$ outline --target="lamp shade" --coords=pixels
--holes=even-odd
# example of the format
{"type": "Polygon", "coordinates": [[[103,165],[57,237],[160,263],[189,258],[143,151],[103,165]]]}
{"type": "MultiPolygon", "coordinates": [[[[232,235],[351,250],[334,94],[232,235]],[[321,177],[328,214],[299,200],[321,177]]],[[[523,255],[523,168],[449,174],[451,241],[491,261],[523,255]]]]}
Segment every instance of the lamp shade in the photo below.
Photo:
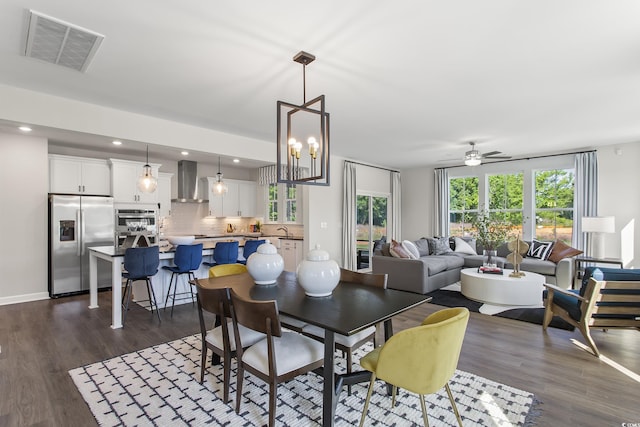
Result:
{"type": "Polygon", "coordinates": [[[615,233],[615,217],[611,216],[607,216],[605,217],[583,217],[581,225],[582,225],[582,232],[601,233],[615,233]]]}

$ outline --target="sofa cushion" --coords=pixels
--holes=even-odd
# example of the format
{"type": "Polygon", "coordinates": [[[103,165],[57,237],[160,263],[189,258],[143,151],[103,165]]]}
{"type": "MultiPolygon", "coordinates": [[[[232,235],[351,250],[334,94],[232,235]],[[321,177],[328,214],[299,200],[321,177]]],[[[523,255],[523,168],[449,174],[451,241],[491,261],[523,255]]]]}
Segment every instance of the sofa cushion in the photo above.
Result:
{"type": "MultiPolygon", "coordinates": [[[[471,255],[477,255],[475,248],[471,246],[468,242],[463,239],[459,237],[454,237],[454,252],[459,253],[471,255]]],[[[475,247],[475,240],[473,243],[475,247]]]]}
{"type": "MultiPolygon", "coordinates": [[[[553,262],[546,260],[542,260],[534,258],[525,257],[520,265],[520,270],[522,271],[535,273],[544,275],[549,276],[555,276],[557,264],[553,262]]],[[[513,269],[513,265],[507,262],[504,266],[507,268],[513,269]]]]}
{"type": "Polygon", "coordinates": [[[583,251],[574,248],[570,246],[559,240],[557,240],[554,244],[550,254],[547,260],[557,263],[562,259],[579,255],[583,253],[583,251]]]}
{"type": "Polygon", "coordinates": [[[543,242],[533,239],[530,245],[527,253],[527,257],[535,258],[543,260],[547,260],[552,250],[553,242],[543,242]]]}
{"type": "Polygon", "coordinates": [[[403,248],[401,244],[394,240],[392,240],[390,247],[390,252],[393,257],[400,258],[410,259],[411,257],[409,253],[403,248]]]}
{"type": "MultiPolygon", "coordinates": [[[[468,255],[464,257],[464,268],[477,268],[483,265],[485,258],[483,255],[468,255]]],[[[505,258],[500,257],[496,256],[492,258],[493,261],[498,267],[503,268],[506,262],[505,258]]]]}
{"type": "Polygon", "coordinates": [[[427,268],[428,276],[432,276],[437,274],[443,271],[447,270],[447,261],[445,256],[426,256],[419,259],[424,263],[427,268]]]}
{"type": "Polygon", "coordinates": [[[592,277],[596,280],[621,281],[640,281],[640,269],[621,269],[611,268],[587,267],[584,274],[581,288],[579,294],[583,296],[590,278],[592,277]]]}
{"type": "Polygon", "coordinates": [[[418,259],[420,258],[420,254],[417,247],[416,247],[414,243],[408,240],[403,240],[402,245],[403,249],[409,253],[412,259],[418,259]]]}
{"type": "Polygon", "coordinates": [[[441,255],[446,253],[453,252],[449,245],[449,239],[446,237],[435,237],[428,239],[430,250],[430,254],[435,255],[441,255]]]}
{"type": "Polygon", "coordinates": [[[420,257],[430,255],[430,251],[429,242],[427,238],[423,237],[415,241],[414,243],[418,250],[420,257]]]}
{"type": "MultiPolygon", "coordinates": [[[[567,311],[571,318],[579,322],[581,316],[580,305],[581,301],[574,297],[556,292],[554,292],[553,302],[562,308],[567,311]]],[[[547,300],[548,291],[544,289],[543,294],[543,299],[547,300]]],[[[579,290],[571,290],[569,291],[577,295],[579,290]]]]}

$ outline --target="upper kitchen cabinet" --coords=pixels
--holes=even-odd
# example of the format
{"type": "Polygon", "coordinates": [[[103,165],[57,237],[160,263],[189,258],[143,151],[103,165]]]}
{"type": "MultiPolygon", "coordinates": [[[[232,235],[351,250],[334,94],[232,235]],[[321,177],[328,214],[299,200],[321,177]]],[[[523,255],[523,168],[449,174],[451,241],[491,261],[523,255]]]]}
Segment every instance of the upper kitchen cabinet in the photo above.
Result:
{"type": "Polygon", "coordinates": [[[173,174],[171,173],[164,173],[160,172],[158,176],[158,186],[157,190],[158,194],[159,212],[159,216],[162,217],[170,216],[171,212],[171,181],[173,174]]]}
{"type": "MultiPolygon", "coordinates": [[[[142,174],[145,163],[115,159],[108,159],[111,163],[111,168],[112,188],[114,200],[117,203],[154,204],[156,206],[159,200],[158,189],[151,193],[144,193],[139,190],[137,184],[139,178],[142,174]]],[[[158,178],[160,164],[150,164],[152,171],[152,175],[158,178]]]]}
{"type": "Polygon", "coordinates": [[[209,199],[209,213],[211,216],[226,217],[255,217],[256,213],[257,183],[250,181],[234,180],[226,179],[223,181],[227,184],[228,190],[224,196],[217,195],[211,191],[216,182],[216,178],[212,177],[208,177],[209,199]]]}
{"type": "Polygon", "coordinates": [[[111,179],[109,163],[105,160],[66,156],[53,154],[49,156],[49,167],[50,189],[51,193],[81,194],[92,195],[111,195],[111,179]]]}

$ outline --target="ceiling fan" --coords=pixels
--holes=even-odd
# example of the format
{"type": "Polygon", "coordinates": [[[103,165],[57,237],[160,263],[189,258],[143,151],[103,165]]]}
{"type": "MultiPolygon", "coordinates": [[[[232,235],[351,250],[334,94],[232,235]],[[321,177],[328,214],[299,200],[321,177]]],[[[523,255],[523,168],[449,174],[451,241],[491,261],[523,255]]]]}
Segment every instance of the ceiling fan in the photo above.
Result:
{"type": "Polygon", "coordinates": [[[510,159],[512,156],[498,156],[503,152],[497,151],[492,151],[487,153],[481,154],[475,147],[475,142],[469,142],[471,149],[465,153],[465,157],[464,161],[466,165],[471,166],[476,166],[481,164],[483,159],[510,159]]]}

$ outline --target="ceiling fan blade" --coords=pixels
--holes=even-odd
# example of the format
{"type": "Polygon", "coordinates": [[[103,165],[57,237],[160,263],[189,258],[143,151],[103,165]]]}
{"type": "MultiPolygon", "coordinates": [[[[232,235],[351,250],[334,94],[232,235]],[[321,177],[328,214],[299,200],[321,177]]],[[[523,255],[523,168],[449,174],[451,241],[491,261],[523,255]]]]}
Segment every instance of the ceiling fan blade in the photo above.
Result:
{"type": "Polygon", "coordinates": [[[483,158],[488,159],[510,159],[513,157],[509,156],[483,156],[483,158]]]}
{"type": "Polygon", "coordinates": [[[501,154],[503,152],[497,151],[490,151],[492,152],[485,153],[481,156],[484,157],[489,157],[497,154],[501,154]]]}

